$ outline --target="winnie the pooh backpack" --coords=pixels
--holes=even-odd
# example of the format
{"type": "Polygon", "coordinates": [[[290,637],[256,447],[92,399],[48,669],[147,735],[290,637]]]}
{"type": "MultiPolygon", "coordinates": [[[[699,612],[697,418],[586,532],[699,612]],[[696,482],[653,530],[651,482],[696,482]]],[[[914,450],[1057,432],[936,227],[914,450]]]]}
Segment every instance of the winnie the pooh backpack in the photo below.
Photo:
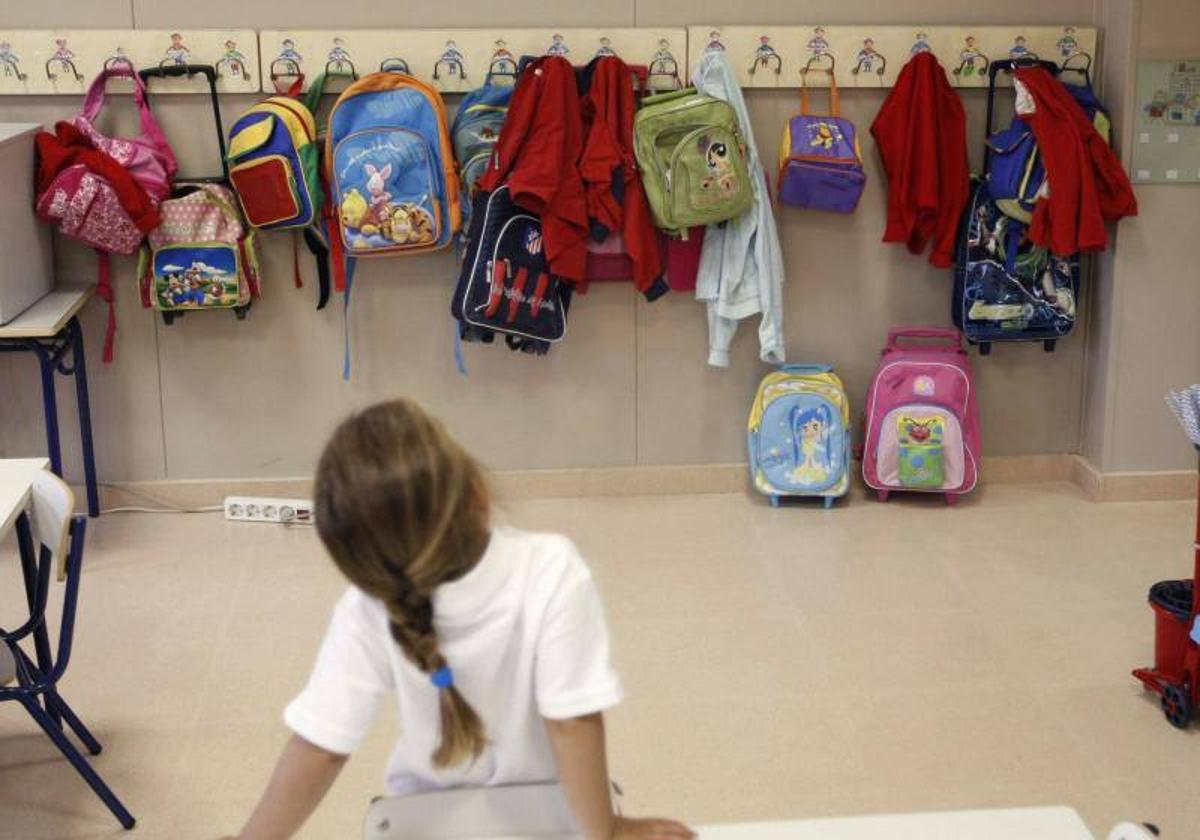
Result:
{"type": "Polygon", "coordinates": [[[340,255],[344,277],[344,317],[346,321],[343,378],[350,379],[349,307],[355,268],[359,257],[385,257],[427,252],[448,246],[460,229],[462,216],[459,187],[446,109],[439,91],[423,81],[399,71],[378,71],[364,76],[348,86],[336,99],[328,120],[324,164],[336,227],[330,252],[340,255]]]}
{"type": "Polygon", "coordinates": [[[459,188],[445,106],[437,89],[407,74],[386,71],[366,75],[346,88],[336,100],[330,115],[325,159],[334,205],[338,215],[338,231],[347,259],[425,252],[447,246],[462,224],[459,188]]]}
{"type": "Polygon", "coordinates": [[[970,492],[977,484],[980,447],[980,428],[973,373],[959,331],[933,328],[891,329],[867,397],[865,445],[862,461],[864,480],[885,501],[893,490],[943,493],[948,504],[953,504],[959,495],[970,492]],[[913,340],[933,343],[912,344],[913,340]]]}
{"type": "Polygon", "coordinates": [[[840,116],[839,97],[833,74],[830,70],[830,113],[824,115],[810,114],[806,72],[801,74],[801,112],[790,119],[784,133],[780,151],[778,190],[780,201],[791,206],[849,214],[855,210],[865,187],[866,177],[855,127],[851,121],[840,116]]]}
{"type": "Polygon", "coordinates": [[[849,401],[841,381],[828,364],[788,364],[763,378],[759,386],[748,421],[748,443],[751,478],[756,489],[769,497],[772,505],[778,507],[783,496],[820,496],[827,508],[848,491],[850,460],[849,401]]]}

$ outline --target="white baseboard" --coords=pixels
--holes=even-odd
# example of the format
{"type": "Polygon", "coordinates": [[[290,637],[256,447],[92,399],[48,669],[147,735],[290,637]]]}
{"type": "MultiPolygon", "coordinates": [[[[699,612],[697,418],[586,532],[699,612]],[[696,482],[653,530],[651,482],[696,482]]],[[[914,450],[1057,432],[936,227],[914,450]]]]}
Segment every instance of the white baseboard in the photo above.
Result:
{"type": "MultiPolygon", "coordinates": [[[[520,499],[749,492],[748,468],[744,463],[705,465],[662,465],[495,472],[491,481],[499,498],[520,499]]],[[[1081,456],[1065,454],[990,456],[983,458],[981,482],[992,484],[1074,482],[1091,498],[1100,501],[1179,499],[1195,497],[1196,474],[1192,472],[1124,473],[1101,474],[1081,456]]],[[[220,504],[226,495],[248,495],[308,498],[312,493],[312,478],[172,480],[111,484],[101,487],[103,507],[127,506],[198,507],[220,504]]]]}
{"type": "Polygon", "coordinates": [[[1196,470],[1172,471],[1155,471],[1101,472],[1090,461],[1079,455],[1072,455],[1071,479],[1093,500],[1107,502],[1130,501],[1158,501],[1195,499],[1197,492],[1197,474],[1196,470]]]}

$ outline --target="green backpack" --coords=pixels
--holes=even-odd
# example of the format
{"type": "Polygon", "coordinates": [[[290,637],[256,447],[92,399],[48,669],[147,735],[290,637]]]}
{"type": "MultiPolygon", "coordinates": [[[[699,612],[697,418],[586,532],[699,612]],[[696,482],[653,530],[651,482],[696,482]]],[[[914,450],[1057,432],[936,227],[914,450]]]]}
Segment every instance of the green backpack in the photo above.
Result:
{"type": "Polygon", "coordinates": [[[692,226],[718,223],[739,216],[752,205],[753,195],[745,148],[736,112],[727,102],[688,89],[646,97],[635,119],[634,144],[647,198],[657,225],[670,232],[683,231],[692,226]]]}

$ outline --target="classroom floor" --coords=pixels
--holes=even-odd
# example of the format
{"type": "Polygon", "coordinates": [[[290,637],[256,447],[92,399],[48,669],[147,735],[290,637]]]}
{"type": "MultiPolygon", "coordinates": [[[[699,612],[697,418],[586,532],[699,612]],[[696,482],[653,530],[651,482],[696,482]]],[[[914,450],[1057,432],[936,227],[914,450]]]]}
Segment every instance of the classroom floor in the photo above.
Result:
{"type": "MultiPolygon", "coordinates": [[[[1051,804],[1073,805],[1101,839],[1118,819],[1153,819],[1169,838],[1191,837],[1200,823],[1200,799],[1195,796],[1200,727],[1186,734],[1171,728],[1128,670],[1152,660],[1153,619],[1144,597],[1151,582],[1190,573],[1194,502],[1090,504],[1072,485],[989,486],[951,511],[932,498],[897,499],[883,506],[860,496],[830,513],[809,505],[777,511],[739,495],[567,499],[512,502],[504,518],[523,527],[560,530],[575,538],[600,579],[629,699],[610,716],[610,752],[628,812],[665,815],[698,823],[882,812],[1051,804]]],[[[95,764],[139,819],[138,836],[187,840],[235,832],[251,808],[286,737],[279,711],[304,681],[331,606],[343,585],[310,529],[227,523],[217,515],[110,515],[90,524],[77,643],[63,692],[106,745],[95,764]]],[[[0,836],[24,840],[122,837],[106,810],[15,704],[0,705],[0,836]]],[[[357,838],[366,804],[379,789],[393,724],[384,716],[302,836],[310,838],[357,838]]],[[[0,563],[0,625],[20,609],[16,562],[0,563]]]]}

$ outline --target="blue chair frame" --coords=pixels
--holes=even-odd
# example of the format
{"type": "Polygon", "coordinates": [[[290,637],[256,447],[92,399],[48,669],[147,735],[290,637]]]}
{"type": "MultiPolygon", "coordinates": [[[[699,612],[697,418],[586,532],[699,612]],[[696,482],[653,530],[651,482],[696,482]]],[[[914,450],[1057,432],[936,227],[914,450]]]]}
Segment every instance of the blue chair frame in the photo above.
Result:
{"type": "Polygon", "coordinates": [[[29,620],[14,631],[0,630],[0,643],[7,646],[15,662],[16,680],[14,685],[0,686],[0,702],[12,700],[20,703],[110,810],[125,829],[132,829],[136,821],[74,744],[67,737],[61,725],[64,721],[92,756],[100,754],[102,747],[58,692],[57,685],[64,675],[70,658],[81,573],[87,518],[81,515],[73,516],[70,523],[65,588],[57,655],[51,658],[45,615],[49,581],[54,558],[50,549],[43,545],[35,562],[30,524],[26,514],[22,514],[15,524],[30,612],[29,620]],[[32,635],[34,641],[36,661],[25,654],[17,642],[32,635]]]}

